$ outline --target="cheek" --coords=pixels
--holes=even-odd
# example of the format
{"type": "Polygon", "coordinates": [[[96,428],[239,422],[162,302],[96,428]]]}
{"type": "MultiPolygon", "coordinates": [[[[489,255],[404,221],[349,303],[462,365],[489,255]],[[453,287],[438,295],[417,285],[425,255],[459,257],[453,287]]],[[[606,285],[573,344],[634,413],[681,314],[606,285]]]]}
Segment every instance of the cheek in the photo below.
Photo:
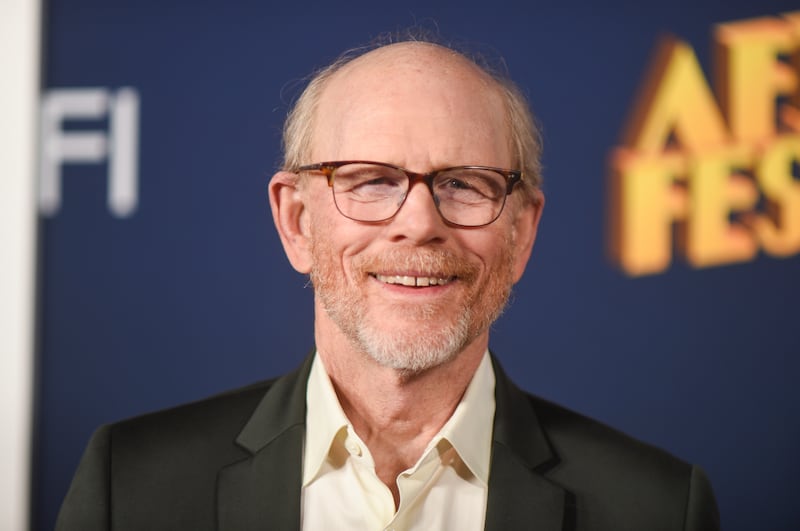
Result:
{"type": "Polygon", "coordinates": [[[490,274],[500,268],[508,266],[510,260],[509,255],[513,253],[514,238],[513,231],[509,230],[500,230],[488,231],[479,238],[474,238],[469,245],[464,245],[464,249],[470,249],[471,253],[479,259],[484,267],[490,274]]]}
{"type": "Polygon", "coordinates": [[[332,216],[327,213],[322,214],[318,212],[309,214],[309,231],[312,248],[313,267],[317,269],[324,268],[329,272],[337,271],[339,275],[345,278],[353,278],[359,274],[352,267],[353,260],[360,255],[374,238],[374,235],[364,234],[364,230],[353,222],[344,218],[336,212],[332,216]]]}
{"type": "Polygon", "coordinates": [[[481,256],[482,266],[484,270],[484,282],[495,285],[492,289],[505,290],[517,282],[518,276],[514,234],[510,231],[496,233],[491,241],[483,250],[481,256]]]}

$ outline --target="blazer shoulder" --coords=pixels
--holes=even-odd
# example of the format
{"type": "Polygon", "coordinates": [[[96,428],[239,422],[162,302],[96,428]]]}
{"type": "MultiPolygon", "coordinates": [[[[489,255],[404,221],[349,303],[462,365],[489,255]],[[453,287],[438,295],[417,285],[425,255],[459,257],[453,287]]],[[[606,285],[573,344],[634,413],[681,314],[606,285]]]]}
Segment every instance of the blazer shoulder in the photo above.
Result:
{"type": "Polygon", "coordinates": [[[216,431],[223,431],[230,437],[231,429],[235,432],[233,436],[243,427],[258,404],[277,379],[268,379],[197,400],[161,410],[147,413],[112,423],[106,427],[110,432],[111,437],[116,439],[121,435],[129,435],[137,433],[157,432],[160,438],[172,432],[186,435],[196,430],[201,430],[206,438],[216,431]]]}
{"type": "Polygon", "coordinates": [[[657,473],[660,478],[676,477],[683,481],[689,478],[692,472],[692,465],[653,445],[635,438],[604,423],[539,397],[527,394],[528,399],[555,453],[560,457],[561,465],[569,468],[571,462],[585,466],[591,464],[595,467],[612,468],[618,471],[630,468],[633,473],[648,474],[657,473]]]}
{"type": "Polygon", "coordinates": [[[605,424],[564,407],[532,395],[526,394],[554,453],[559,457],[546,475],[575,494],[578,505],[584,516],[595,523],[605,522],[615,529],[641,529],[644,524],[650,529],[675,529],[710,530],[719,529],[718,509],[710,483],[701,469],[651,444],[639,440],[605,424]]]}
{"type": "Polygon", "coordinates": [[[95,432],[85,451],[68,492],[62,505],[56,529],[60,531],[91,531],[109,529],[111,520],[121,522],[120,529],[210,529],[206,523],[214,521],[217,474],[221,468],[244,459],[251,454],[235,443],[236,437],[276,380],[267,380],[190,403],[142,415],[102,426],[95,432]]]}

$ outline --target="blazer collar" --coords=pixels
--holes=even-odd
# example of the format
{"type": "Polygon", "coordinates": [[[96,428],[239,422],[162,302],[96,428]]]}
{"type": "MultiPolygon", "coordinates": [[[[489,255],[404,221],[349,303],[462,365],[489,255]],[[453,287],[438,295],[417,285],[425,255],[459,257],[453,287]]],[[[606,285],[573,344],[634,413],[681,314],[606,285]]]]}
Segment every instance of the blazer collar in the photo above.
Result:
{"type": "Polygon", "coordinates": [[[300,503],[302,459],[305,427],[306,395],[306,385],[313,358],[312,353],[299,369],[276,380],[266,393],[236,440],[238,444],[253,455],[223,468],[218,475],[218,527],[220,531],[250,531],[280,529],[300,529],[300,503]]]}
{"type": "MultiPolygon", "coordinates": [[[[218,476],[218,526],[220,531],[249,531],[300,528],[300,497],[302,478],[302,458],[305,428],[306,386],[313,358],[313,350],[299,369],[274,382],[235,441],[252,455],[222,469],[218,476]]],[[[560,461],[551,447],[531,405],[530,398],[510,381],[493,355],[492,359],[496,381],[496,406],[485,530],[490,531],[535,528],[542,531],[566,531],[574,529],[575,507],[573,494],[545,477],[545,473],[560,461]]]]}
{"type": "Polygon", "coordinates": [[[497,360],[492,356],[496,382],[496,406],[485,530],[492,531],[535,528],[544,531],[565,531],[574,529],[575,517],[574,495],[545,476],[546,472],[559,463],[559,458],[551,447],[532,406],[530,397],[521,391],[504,373],[497,360]]]}

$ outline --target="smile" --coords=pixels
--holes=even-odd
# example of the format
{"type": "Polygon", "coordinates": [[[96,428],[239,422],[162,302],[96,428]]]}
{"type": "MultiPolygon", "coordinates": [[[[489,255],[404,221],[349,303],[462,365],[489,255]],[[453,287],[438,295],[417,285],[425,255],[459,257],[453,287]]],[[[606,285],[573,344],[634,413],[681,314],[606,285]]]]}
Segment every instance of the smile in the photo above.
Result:
{"type": "Polygon", "coordinates": [[[441,286],[449,283],[456,278],[454,277],[444,278],[424,276],[390,275],[373,274],[372,276],[383,283],[407,286],[412,287],[416,287],[441,286]]]}

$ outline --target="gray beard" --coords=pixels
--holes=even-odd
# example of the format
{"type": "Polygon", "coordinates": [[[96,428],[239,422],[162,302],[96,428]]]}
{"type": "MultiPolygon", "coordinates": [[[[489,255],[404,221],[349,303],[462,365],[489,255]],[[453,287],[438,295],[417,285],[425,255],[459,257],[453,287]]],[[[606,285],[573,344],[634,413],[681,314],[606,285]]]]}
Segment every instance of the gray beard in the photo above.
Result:
{"type": "Polygon", "coordinates": [[[355,348],[383,367],[390,368],[410,375],[418,374],[452,360],[484,330],[488,328],[503,312],[509,299],[508,293],[503,298],[503,303],[495,308],[478,323],[472,323],[473,313],[472,308],[464,308],[454,322],[436,321],[442,317],[438,313],[437,308],[431,305],[422,305],[413,309],[417,314],[417,322],[435,323],[438,327],[432,330],[406,330],[390,333],[381,330],[373,324],[364,307],[352,299],[338,296],[336,290],[324,290],[316,289],[316,295],[320,298],[323,307],[328,315],[344,334],[355,348]]]}
{"type": "MultiPolygon", "coordinates": [[[[311,273],[311,279],[317,297],[328,316],[342,332],[354,348],[381,366],[410,374],[420,373],[452,360],[501,315],[509,299],[512,284],[491,282],[485,286],[484,301],[464,301],[460,308],[443,308],[441,304],[399,304],[393,314],[406,316],[415,325],[399,331],[382,329],[380,317],[369,313],[357,291],[348,288],[337,272],[326,266],[335,261],[325,254],[328,249],[323,245],[313,245],[316,264],[311,273]]],[[[354,262],[353,269],[359,272],[381,269],[372,265],[377,260],[396,265],[403,265],[402,269],[440,272],[444,277],[456,276],[470,283],[476,276],[476,270],[442,253],[433,253],[410,255],[406,249],[378,257],[368,257],[369,264],[354,262]]],[[[501,273],[501,279],[507,274],[501,273]]]]}
{"type": "MultiPolygon", "coordinates": [[[[322,300],[326,310],[331,318],[345,334],[353,345],[381,366],[410,374],[417,374],[450,361],[473,339],[469,333],[470,311],[463,312],[453,323],[449,323],[432,332],[421,333],[417,330],[408,330],[392,333],[384,332],[376,328],[366,315],[363,308],[341,308],[341,301],[330,305],[330,301],[322,300]],[[342,317],[349,314],[350,318],[342,317]]],[[[432,308],[421,307],[420,311],[427,320],[437,319],[432,308]]]]}

